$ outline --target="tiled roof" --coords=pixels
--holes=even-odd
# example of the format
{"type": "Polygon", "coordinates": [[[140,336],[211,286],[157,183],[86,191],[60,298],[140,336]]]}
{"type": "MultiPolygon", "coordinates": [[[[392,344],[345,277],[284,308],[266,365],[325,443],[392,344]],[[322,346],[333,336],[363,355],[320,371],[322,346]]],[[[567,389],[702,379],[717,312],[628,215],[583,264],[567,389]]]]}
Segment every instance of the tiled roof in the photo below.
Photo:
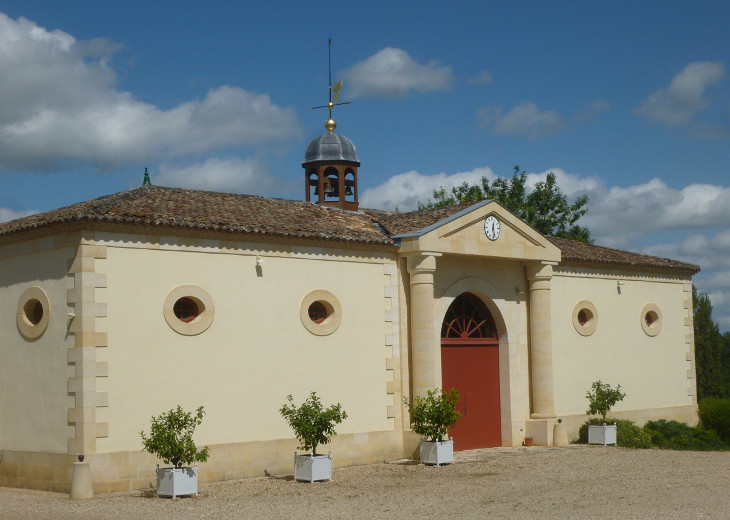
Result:
{"type": "Polygon", "coordinates": [[[397,212],[365,209],[363,211],[375,218],[387,233],[391,236],[406,234],[415,232],[430,226],[455,214],[473,205],[473,203],[464,203],[438,208],[421,210],[409,212],[397,212]]]}
{"type": "MultiPolygon", "coordinates": [[[[417,232],[450,217],[472,205],[466,204],[408,212],[395,212],[365,209],[360,212],[350,212],[301,201],[145,185],[141,187],[0,224],[0,237],[68,222],[94,222],[222,232],[387,245],[394,246],[393,236],[417,232]]],[[[689,273],[699,272],[699,266],[677,261],[556,238],[548,237],[561,250],[563,261],[572,262],[666,269],[689,273]]]]}
{"type": "Polygon", "coordinates": [[[23,231],[67,222],[78,221],[146,225],[146,226],[252,234],[392,245],[393,241],[365,214],[342,211],[301,201],[235,194],[221,193],[146,185],[141,187],[94,199],[51,211],[0,224],[0,237],[23,231]]]}
{"type": "Polygon", "coordinates": [[[700,266],[675,260],[604,247],[555,237],[547,237],[551,242],[561,249],[561,257],[563,262],[594,263],[655,268],[675,270],[694,274],[700,270],[700,266]]]}

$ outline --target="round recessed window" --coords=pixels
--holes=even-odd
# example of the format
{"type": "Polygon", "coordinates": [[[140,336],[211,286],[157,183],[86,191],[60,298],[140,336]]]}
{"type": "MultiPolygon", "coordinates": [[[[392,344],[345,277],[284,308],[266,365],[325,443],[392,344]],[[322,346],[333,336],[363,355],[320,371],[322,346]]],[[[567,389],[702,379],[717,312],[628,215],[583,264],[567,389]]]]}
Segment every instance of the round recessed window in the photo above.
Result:
{"type": "Polygon", "coordinates": [[[661,311],[657,305],[653,303],[649,303],[644,305],[641,311],[640,319],[642,328],[647,335],[654,337],[660,332],[662,324],[662,315],[661,311]]]}
{"type": "Polygon", "coordinates": [[[48,325],[50,317],[50,303],[47,295],[40,287],[29,287],[20,297],[17,308],[16,321],[19,330],[23,336],[29,339],[34,339],[40,337],[45,331],[48,325]]]}
{"type": "Polygon", "coordinates": [[[201,302],[189,297],[184,297],[177,300],[173,306],[173,311],[176,317],[181,321],[185,323],[190,323],[201,314],[201,302]]]}
{"type": "Polygon", "coordinates": [[[300,319],[307,330],[313,334],[318,335],[328,335],[333,333],[339,327],[341,320],[341,306],[338,300],[333,294],[328,291],[322,290],[315,290],[306,295],[302,301],[300,308],[300,319]]]}
{"type": "Polygon", "coordinates": [[[590,302],[586,300],[578,301],[573,310],[573,314],[572,318],[574,327],[578,333],[584,336],[588,336],[594,333],[597,327],[597,312],[595,306],[590,302]]]}
{"type": "Polygon", "coordinates": [[[206,291],[196,285],[183,285],[175,288],[168,294],[163,305],[163,314],[166,321],[171,328],[182,335],[197,335],[208,329],[213,321],[215,311],[212,298],[206,291]]]}
{"type": "Polygon", "coordinates": [[[320,301],[316,301],[309,305],[308,313],[310,320],[316,324],[320,324],[324,322],[327,317],[332,313],[330,305],[330,310],[328,310],[326,302],[320,301]]]}

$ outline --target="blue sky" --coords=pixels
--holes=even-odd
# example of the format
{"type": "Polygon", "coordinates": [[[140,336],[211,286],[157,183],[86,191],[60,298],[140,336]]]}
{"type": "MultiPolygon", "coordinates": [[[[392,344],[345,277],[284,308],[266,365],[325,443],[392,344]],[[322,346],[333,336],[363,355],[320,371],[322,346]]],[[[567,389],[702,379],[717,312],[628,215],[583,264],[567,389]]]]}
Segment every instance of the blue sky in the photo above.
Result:
{"type": "Polygon", "coordinates": [[[730,330],[730,19],[729,2],[354,2],[110,2],[0,1],[0,220],[7,220],[138,186],[146,166],[157,184],[303,199],[302,161],[307,142],[322,132],[326,111],[309,109],[327,102],[327,38],[331,35],[333,78],[344,81],[342,98],[353,103],[334,110],[339,132],[354,140],[362,163],[359,172],[361,206],[406,210],[429,197],[434,188],[510,173],[517,163],[529,173],[532,184],[553,170],[569,197],[588,194],[590,214],[584,219],[599,244],[700,263],[702,271],[694,280],[712,299],[721,330],[730,330]]]}

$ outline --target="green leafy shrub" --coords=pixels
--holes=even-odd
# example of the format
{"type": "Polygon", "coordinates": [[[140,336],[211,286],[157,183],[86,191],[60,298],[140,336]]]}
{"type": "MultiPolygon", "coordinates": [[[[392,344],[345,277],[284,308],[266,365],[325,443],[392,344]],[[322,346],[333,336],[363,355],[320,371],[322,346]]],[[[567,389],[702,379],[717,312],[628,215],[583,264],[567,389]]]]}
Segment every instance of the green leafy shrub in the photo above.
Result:
{"type": "Polygon", "coordinates": [[[293,398],[291,394],[287,396],[288,405],[284,404],[278,412],[286,419],[300,443],[299,449],[312,450],[312,454],[316,455],[316,446],[327,444],[336,433],[334,427],[347,418],[347,414],[342,408],[340,402],[324,410],[320,399],[315,392],[311,392],[309,397],[299,408],[293,404],[293,398]]]}
{"type": "Polygon", "coordinates": [[[705,451],[727,450],[727,446],[719,437],[715,430],[705,428],[701,425],[697,425],[686,434],[681,434],[676,436],[671,439],[667,447],[670,449],[682,450],[705,451]]]}
{"type": "Polygon", "coordinates": [[[606,420],[606,416],[611,409],[617,402],[621,401],[625,398],[626,394],[621,392],[621,385],[618,385],[616,389],[612,389],[610,385],[602,382],[599,380],[592,383],[591,389],[587,392],[586,397],[589,401],[589,408],[586,413],[588,415],[593,415],[597,414],[601,416],[604,424],[606,420]]]}
{"type": "MultiPolygon", "coordinates": [[[[647,422],[643,428],[639,428],[631,421],[618,419],[614,420],[608,419],[606,423],[615,423],[617,427],[617,446],[632,448],[646,448],[657,447],[662,449],[704,451],[719,450],[728,450],[728,445],[722,441],[716,431],[704,427],[700,425],[693,427],[677,421],[660,420],[647,422]]],[[[602,419],[592,418],[580,426],[578,438],[573,443],[587,443],[588,437],[588,425],[602,425],[602,419]]]]}
{"type": "Polygon", "coordinates": [[[688,425],[674,420],[668,421],[664,419],[656,421],[648,421],[645,425],[643,429],[649,433],[651,437],[653,446],[665,449],[673,449],[671,440],[676,437],[681,436],[690,436],[693,428],[688,425]]]}
{"type": "Polygon", "coordinates": [[[205,462],[208,458],[208,447],[198,450],[191,438],[197,425],[201,424],[204,413],[203,406],[199,407],[194,415],[190,412],[185,412],[179,404],[177,408],[164,412],[158,417],[151,417],[151,430],[148,438],[144,431],[140,432],[143,442],[143,449],[157,456],[167,464],[171,464],[175,467],[188,466],[196,462],[205,462]]]}
{"type": "Polygon", "coordinates": [[[448,428],[454,425],[461,415],[455,408],[460,396],[457,390],[452,388],[447,392],[437,389],[427,391],[427,397],[417,396],[411,401],[404,397],[404,402],[408,408],[411,418],[412,428],[417,434],[425,436],[431,442],[442,442],[444,437],[447,433],[448,428]]]}
{"type": "Polygon", "coordinates": [[[633,421],[621,419],[615,420],[617,428],[617,445],[621,447],[641,449],[647,449],[652,447],[651,436],[648,432],[636,425],[633,421]]]}
{"type": "Polygon", "coordinates": [[[722,399],[709,397],[699,401],[698,412],[701,425],[707,429],[712,429],[716,431],[719,438],[726,444],[730,444],[730,399],[722,399]]]}

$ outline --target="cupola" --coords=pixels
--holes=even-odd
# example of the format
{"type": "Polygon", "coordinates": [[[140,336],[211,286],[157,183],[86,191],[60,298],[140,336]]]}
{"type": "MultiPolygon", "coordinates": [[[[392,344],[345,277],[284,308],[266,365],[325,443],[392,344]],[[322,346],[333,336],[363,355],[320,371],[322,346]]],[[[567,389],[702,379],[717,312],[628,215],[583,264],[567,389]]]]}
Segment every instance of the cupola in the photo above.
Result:
{"type": "Polygon", "coordinates": [[[342,135],[334,133],[336,122],[331,118],[324,124],[328,132],[312,140],[307,147],[302,165],[305,170],[306,201],[353,211],[358,211],[358,194],[357,171],[360,164],[355,146],[351,140],[342,135]]]}

